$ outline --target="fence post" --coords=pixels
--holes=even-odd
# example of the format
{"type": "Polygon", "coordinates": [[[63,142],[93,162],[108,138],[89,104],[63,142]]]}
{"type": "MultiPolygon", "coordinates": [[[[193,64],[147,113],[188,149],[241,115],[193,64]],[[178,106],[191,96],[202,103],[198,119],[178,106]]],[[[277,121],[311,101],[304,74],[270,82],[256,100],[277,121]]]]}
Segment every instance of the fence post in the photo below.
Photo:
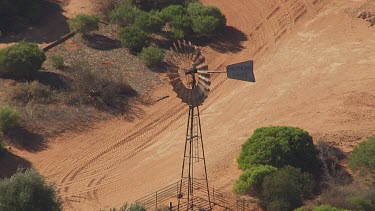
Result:
{"type": "Polygon", "coordinates": [[[236,211],[240,210],[238,208],[239,199],[238,201],[238,196],[236,196],[236,211]]]}
{"type": "Polygon", "coordinates": [[[158,204],[158,199],[157,190],[156,192],[156,199],[155,203],[156,201],[155,206],[156,211],[157,210],[158,204]]]}
{"type": "Polygon", "coordinates": [[[213,185],[212,190],[213,201],[214,205],[216,204],[215,199],[215,190],[213,185]]]}

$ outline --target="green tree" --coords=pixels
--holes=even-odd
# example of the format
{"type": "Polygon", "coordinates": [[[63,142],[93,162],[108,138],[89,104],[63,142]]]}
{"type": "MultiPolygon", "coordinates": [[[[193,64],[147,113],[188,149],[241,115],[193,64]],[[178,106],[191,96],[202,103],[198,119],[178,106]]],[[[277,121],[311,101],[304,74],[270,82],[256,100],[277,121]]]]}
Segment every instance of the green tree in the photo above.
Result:
{"type": "Polygon", "coordinates": [[[137,51],[141,50],[144,46],[146,46],[148,39],[149,41],[148,35],[147,33],[137,27],[131,26],[127,27],[123,27],[125,28],[121,29],[119,35],[122,46],[128,48],[133,51],[137,51]]]}
{"type": "Polygon", "coordinates": [[[234,189],[233,189],[235,193],[240,194],[247,194],[252,190],[256,192],[256,193],[260,193],[261,192],[263,179],[277,170],[275,167],[266,165],[257,165],[245,170],[238,180],[235,183],[234,189]]]}
{"type": "Polygon", "coordinates": [[[357,146],[354,149],[351,154],[349,158],[349,167],[354,171],[358,170],[359,169],[365,170],[371,172],[375,172],[375,136],[373,136],[366,141],[361,143],[357,146]]]}
{"type": "Polygon", "coordinates": [[[93,31],[97,31],[99,28],[99,21],[100,21],[99,17],[95,15],[79,14],[76,17],[69,20],[69,26],[71,30],[72,31],[76,31],[83,34],[86,34],[93,31]]]}
{"type": "Polygon", "coordinates": [[[291,166],[286,166],[265,177],[262,184],[262,191],[261,195],[260,200],[261,205],[269,210],[292,210],[302,205],[303,199],[305,199],[312,196],[312,193],[315,185],[310,174],[306,172],[304,173],[299,169],[295,168],[291,166]]]}
{"type": "Polygon", "coordinates": [[[254,165],[270,165],[279,168],[288,165],[299,168],[306,172],[317,173],[319,169],[319,161],[317,157],[318,153],[313,144],[312,137],[304,130],[298,128],[283,126],[272,126],[270,127],[264,127],[256,129],[253,134],[242,146],[242,151],[237,161],[240,168],[245,170],[254,165]]]}
{"type": "Polygon", "coordinates": [[[58,211],[61,210],[61,203],[58,197],[55,187],[51,184],[47,184],[42,176],[35,170],[27,170],[23,172],[20,170],[11,177],[0,180],[0,210],[15,211],[42,210],[58,211]]]}
{"type": "Polygon", "coordinates": [[[153,67],[162,62],[164,58],[164,53],[162,49],[156,47],[150,46],[146,48],[143,48],[141,52],[138,56],[141,61],[143,61],[144,64],[149,67],[153,67]]]}
{"type": "Polygon", "coordinates": [[[0,108],[0,131],[3,132],[4,132],[18,125],[19,118],[20,116],[18,112],[15,109],[8,106],[3,106],[1,107],[0,108]]]}
{"type": "Polygon", "coordinates": [[[47,59],[44,53],[36,44],[32,43],[25,42],[21,42],[4,49],[0,50],[0,75],[7,75],[15,77],[31,77],[34,73],[40,69],[43,63],[47,59]]]}
{"type": "Polygon", "coordinates": [[[154,15],[147,13],[142,13],[138,15],[135,20],[134,25],[147,32],[153,33],[158,32],[160,31],[163,25],[163,23],[161,19],[156,15],[154,15]]]}

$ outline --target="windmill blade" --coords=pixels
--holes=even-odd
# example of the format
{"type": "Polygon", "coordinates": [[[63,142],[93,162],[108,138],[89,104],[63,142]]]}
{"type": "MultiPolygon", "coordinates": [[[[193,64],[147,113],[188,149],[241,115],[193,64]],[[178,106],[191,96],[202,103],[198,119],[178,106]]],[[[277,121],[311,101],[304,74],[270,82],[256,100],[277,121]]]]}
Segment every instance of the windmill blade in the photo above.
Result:
{"type": "MultiPolygon", "coordinates": [[[[199,80],[203,80],[205,83],[210,84],[211,84],[210,77],[208,76],[208,77],[202,74],[198,74],[199,80]]],[[[206,74],[208,75],[210,74],[206,74]]]]}
{"type": "Polygon", "coordinates": [[[188,57],[189,51],[189,46],[187,44],[186,40],[183,40],[182,44],[183,48],[183,52],[184,56],[188,57]]]}
{"type": "Polygon", "coordinates": [[[203,91],[210,91],[209,85],[211,84],[208,84],[200,80],[198,82],[198,86],[200,86],[203,91]]]}
{"type": "Polygon", "coordinates": [[[179,48],[176,43],[173,43],[172,48],[173,51],[176,52],[180,52],[179,48]]]}
{"type": "Polygon", "coordinates": [[[199,70],[201,71],[204,70],[208,70],[208,65],[204,63],[202,64],[201,64],[196,67],[198,71],[199,70]]]}
{"type": "Polygon", "coordinates": [[[181,53],[183,56],[185,52],[184,53],[184,49],[181,41],[179,40],[178,39],[177,43],[180,51],[178,52],[181,53]]]}
{"type": "Polygon", "coordinates": [[[192,44],[189,40],[188,44],[189,48],[189,53],[188,57],[189,59],[193,59],[194,53],[196,50],[195,46],[192,46],[192,44]]]}
{"type": "Polygon", "coordinates": [[[205,63],[205,57],[202,56],[198,58],[197,61],[193,62],[197,65],[199,65],[205,63]]]}
{"type": "Polygon", "coordinates": [[[198,49],[197,49],[193,58],[193,62],[196,62],[201,55],[201,51],[198,49]]]}

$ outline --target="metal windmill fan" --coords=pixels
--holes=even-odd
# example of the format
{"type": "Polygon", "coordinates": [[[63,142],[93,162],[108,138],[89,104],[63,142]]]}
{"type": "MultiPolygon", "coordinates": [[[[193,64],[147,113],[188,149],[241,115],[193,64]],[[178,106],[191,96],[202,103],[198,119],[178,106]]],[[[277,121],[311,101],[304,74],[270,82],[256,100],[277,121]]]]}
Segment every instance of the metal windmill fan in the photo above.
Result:
{"type": "Polygon", "coordinates": [[[186,132],[186,137],[181,177],[178,196],[178,203],[177,210],[211,210],[212,206],[208,181],[201,126],[199,108],[208,96],[210,92],[211,78],[211,74],[216,73],[227,73],[227,77],[234,79],[255,82],[253,71],[253,62],[249,61],[227,66],[227,71],[209,71],[208,66],[205,62],[205,58],[197,47],[184,40],[175,42],[172,46],[168,61],[168,76],[173,89],[181,100],[189,106],[189,114],[186,132]]]}
{"type": "Polygon", "coordinates": [[[178,41],[172,45],[171,49],[172,55],[169,64],[169,71],[168,76],[171,80],[171,84],[178,97],[185,103],[193,107],[200,106],[208,96],[210,89],[210,73],[208,73],[208,66],[205,62],[205,58],[197,47],[188,42],[184,40],[185,41],[178,41]]]}

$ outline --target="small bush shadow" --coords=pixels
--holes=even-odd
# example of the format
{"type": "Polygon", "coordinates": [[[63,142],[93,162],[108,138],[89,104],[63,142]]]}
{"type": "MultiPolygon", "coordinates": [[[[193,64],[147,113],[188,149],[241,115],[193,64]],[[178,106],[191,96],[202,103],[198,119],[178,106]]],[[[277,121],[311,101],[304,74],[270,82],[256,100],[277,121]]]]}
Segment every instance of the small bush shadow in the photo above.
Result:
{"type": "Polygon", "coordinates": [[[84,38],[85,42],[88,47],[98,50],[109,50],[116,49],[121,47],[120,41],[112,39],[103,35],[97,34],[93,33],[95,34],[85,35],[84,38]]]}
{"type": "Polygon", "coordinates": [[[63,75],[52,72],[44,71],[40,71],[35,74],[34,79],[39,81],[40,83],[51,87],[51,88],[61,90],[65,90],[69,88],[67,82],[68,80],[69,79],[64,76],[63,75]]]}
{"type": "Polygon", "coordinates": [[[218,36],[214,38],[210,39],[211,38],[206,38],[192,39],[193,42],[198,45],[211,47],[214,50],[220,53],[234,53],[242,51],[245,47],[241,44],[249,39],[248,38],[245,33],[244,33],[236,28],[231,26],[226,26],[221,36],[218,36]]]}
{"type": "Polygon", "coordinates": [[[24,128],[20,126],[15,128],[14,128],[5,134],[11,144],[12,144],[16,147],[31,152],[36,152],[41,151],[47,148],[47,145],[44,140],[42,135],[31,132],[24,128]]]}
{"type": "Polygon", "coordinates": [[[15,173],[16,173],[18,168],[20,167],[25,168],[31,168],[31,163],[25,159],[14,154],[8,151],[4,151],[1,156],[0,169],[0,179],[5,178],[7,178],[11,176],[15,173]]]}

